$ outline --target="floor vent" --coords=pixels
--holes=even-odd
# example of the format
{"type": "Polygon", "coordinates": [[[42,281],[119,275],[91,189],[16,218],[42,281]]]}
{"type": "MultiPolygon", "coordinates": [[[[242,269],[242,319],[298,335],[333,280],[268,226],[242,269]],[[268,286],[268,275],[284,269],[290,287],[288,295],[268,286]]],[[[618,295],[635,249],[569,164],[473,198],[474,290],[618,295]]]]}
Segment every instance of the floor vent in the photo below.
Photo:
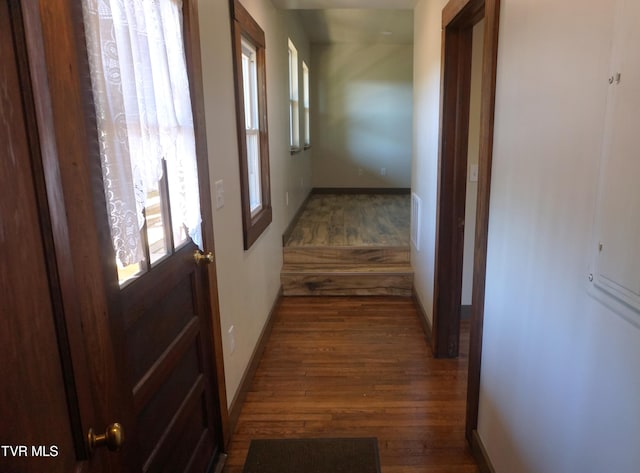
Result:
{"type": "Polygon", "coordinates": [[[416,193],[412,193],[411,202],[411,241],[418,252],[420,249],[420,232],[421,224],[420,226],[421,206],[421,199],[416,193]]]}

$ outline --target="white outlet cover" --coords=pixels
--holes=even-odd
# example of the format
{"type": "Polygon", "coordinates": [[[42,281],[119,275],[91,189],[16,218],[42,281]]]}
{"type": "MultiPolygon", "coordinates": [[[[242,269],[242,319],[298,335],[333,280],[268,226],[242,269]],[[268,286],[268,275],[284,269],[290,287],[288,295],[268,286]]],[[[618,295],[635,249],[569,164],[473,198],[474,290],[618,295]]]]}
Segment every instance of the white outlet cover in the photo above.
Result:
{"type": "Polygon", "coordinates": [[[224,205],[224,191],[223,180],[219,180],[215,182],[215,192],[216,208],[219,209],[223,207],[224,205]]]}

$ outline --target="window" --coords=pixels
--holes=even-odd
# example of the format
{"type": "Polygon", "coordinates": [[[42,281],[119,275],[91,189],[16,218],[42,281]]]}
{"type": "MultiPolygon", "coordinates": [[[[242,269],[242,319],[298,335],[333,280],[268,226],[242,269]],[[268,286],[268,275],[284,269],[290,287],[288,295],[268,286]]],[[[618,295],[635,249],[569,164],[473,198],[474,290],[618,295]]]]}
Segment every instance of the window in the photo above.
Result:
{"type": "Polygon", "coordinates": [[[270,190],[266,95],[265,46],[264,32],[241,4],[235,0],[232,9],[233,52],[235,76],[238,143],[241,177],[241,196],[243,228],[243,242],[245,250],[249,249],[272,221],[272,212],[270,200],[270,190]]]}
{"type": "Polygon", "coordinates": [[[310,123],[309,92],[309,71],[308,67],[303,60],[302,66],[303,72],[303,97],[304,119],[304,148],[306,149],[310,147],[310,123]]]}
{"type": "Polygon", "coordinates": [[[260,161],[258,101],[257,74],[257,53],[256,48],[248,41],[242,38],[242,58],[243,92],[244,105],[247,164],[249,195],[249,203],[251,215],[258,213],[262,207],[262,203],[260,175],[260,161]]]}
{"type": "Polygon", "coordinates": [[[300,148],[299,115],[299,103],[298,80],[298,61],[297,50],[291,40],[289,38],[288,45],[289,71],[290,113],[290,146],[292,151],[296,151],[300,148]]]}

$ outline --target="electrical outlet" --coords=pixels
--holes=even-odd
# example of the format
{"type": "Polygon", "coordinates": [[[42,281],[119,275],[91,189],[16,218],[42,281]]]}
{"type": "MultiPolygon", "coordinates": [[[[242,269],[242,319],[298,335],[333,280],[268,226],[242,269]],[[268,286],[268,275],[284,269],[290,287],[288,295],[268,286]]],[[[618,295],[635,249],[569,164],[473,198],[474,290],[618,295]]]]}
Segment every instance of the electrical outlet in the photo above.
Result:
{"type": "Polygon", "coordinates": [[[235,350],[235,334],[234,325],[230,326],[228,330],[228,334],[229,350],[230,354],[233,354],[235,350]]]}
{"type": "Polygon", "coordinates": [[[216,208],[218,209],[222,208],[224,205],[224,193],[223,180],[219,180],[215,182],[215,188],[216,208]]]}

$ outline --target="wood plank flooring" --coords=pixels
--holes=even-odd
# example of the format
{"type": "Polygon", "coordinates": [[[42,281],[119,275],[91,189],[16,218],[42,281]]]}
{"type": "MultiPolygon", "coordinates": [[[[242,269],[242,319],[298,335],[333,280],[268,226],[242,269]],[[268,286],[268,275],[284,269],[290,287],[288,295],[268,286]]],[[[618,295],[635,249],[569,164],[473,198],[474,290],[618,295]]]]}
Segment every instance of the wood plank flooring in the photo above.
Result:
{"type": "Polygon", "coordinates": [[[412,291],[413,273],[410,263],[409,235],[410,215],[410,199],[408,195],[396,194],[313,194],[307,203],[284,248],[284,263],[280,278],[284,294],[289,296],[350,295],[381,295],[410,296],[412,291]]]}
{"type": "MultiPolygon", "coordinates": [[[[338,437],[378,437],[382,473],[479,473],[464,437],[465,398],[467,359],[465,349],[459,359],[434,360],[425,340],[412,298],[376,297],[284,297],[277,309],[272,333],[241,412],[236,430],[231,441],[225,473],[241,473],[250,441],[254,438],[338,437]]],[[[468,337],[468,326],[463,321],[463,337],[468,337]]],[[[469,342],[463,339],[460,347],[467,347],[469,342]]]]}
{"type": "Polygon", "coordinates": [[[328,247],[335,246],[341,247],[348,246],[362,247],[369,246],[409,247],[410,195],[399,194],[314,194],[310,198],[289,239],[285,245],[289,247],[312,246],[328,247]]]}

